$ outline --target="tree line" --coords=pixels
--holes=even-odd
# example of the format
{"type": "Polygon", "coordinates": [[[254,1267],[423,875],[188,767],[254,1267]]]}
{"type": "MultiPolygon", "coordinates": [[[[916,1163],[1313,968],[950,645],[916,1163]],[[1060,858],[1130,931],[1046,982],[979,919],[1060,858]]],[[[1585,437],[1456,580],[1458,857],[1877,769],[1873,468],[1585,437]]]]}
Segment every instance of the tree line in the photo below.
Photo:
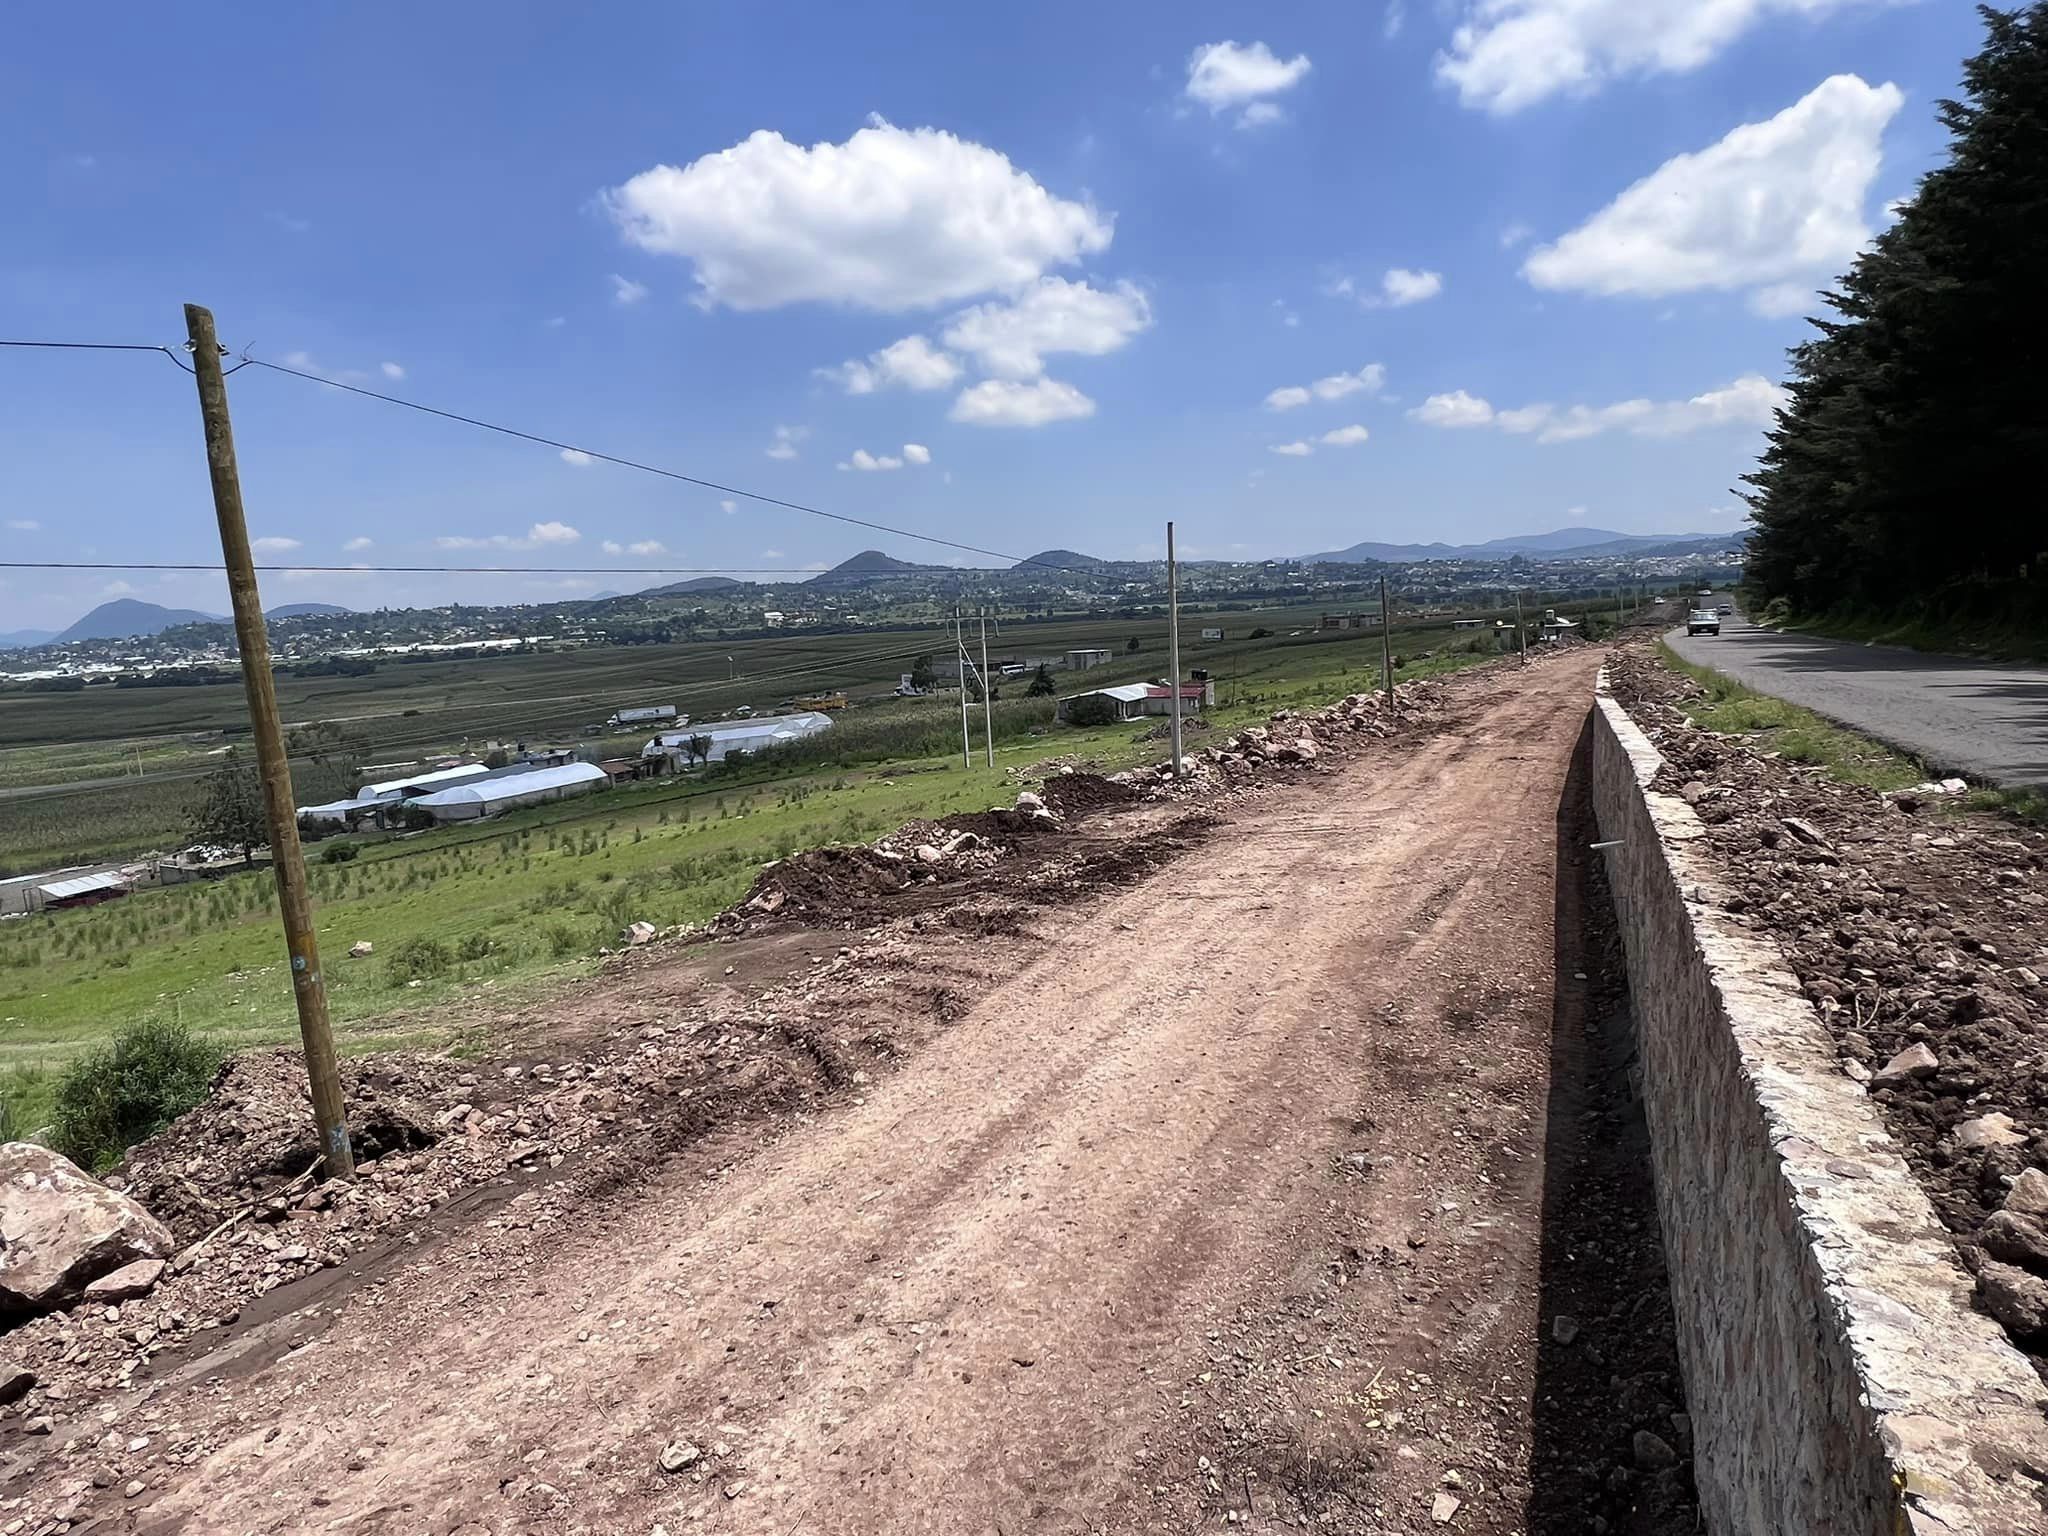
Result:
{"type": "Polygon", "coordinates": [[[1811,320],[1819,334],[1792,349],[1788,399],[1746,493],[1753,521],[1746,578],[1781,614],[1885,619],[1962,630],[2048,634],[2048,517],[2043,516],[2048,420],[2039,391],[2048,335],[2048,0],[2014,11],[1980,7],[1986,46],[1964,65],[1962,98],[1938,104],[1950,141],[1948,154],[1827,297],[1838,316],[1811,320]]]}

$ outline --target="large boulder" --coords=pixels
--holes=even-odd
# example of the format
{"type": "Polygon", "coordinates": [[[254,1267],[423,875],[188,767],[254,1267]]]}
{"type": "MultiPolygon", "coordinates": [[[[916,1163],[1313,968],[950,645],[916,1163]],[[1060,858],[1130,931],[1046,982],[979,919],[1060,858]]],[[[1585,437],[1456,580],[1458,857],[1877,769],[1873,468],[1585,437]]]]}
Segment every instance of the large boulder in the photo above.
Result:
{"type": "Polygon", "coordinates": [[[33,1143],[11,1142],[0,1147],[0,1313],[24,1314],[45,1311],[76,1297],[94,1279],[139,1260],[168,1258],[176,1246],[171,1231],[129,1197],[105,1187],[60,1155],[33,1143]]]}

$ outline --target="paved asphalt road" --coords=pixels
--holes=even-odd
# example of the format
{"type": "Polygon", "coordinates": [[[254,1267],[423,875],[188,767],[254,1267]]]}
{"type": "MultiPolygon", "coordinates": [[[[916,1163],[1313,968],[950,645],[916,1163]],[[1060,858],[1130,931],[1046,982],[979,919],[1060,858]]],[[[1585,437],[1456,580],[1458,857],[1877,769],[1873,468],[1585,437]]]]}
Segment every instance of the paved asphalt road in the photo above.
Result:
{"type": "MultiPolygon", "coordinates": [[[[1720,636],[1688,637],[1682,627],[1669,633],[1668,642],[1684,659],[1729,675],[1748,686],[1812,710],[1918,756],[1934,769],[2000,785],[2048,787],[2048,669],[1966,661],[1906,650],[1779,633],[1751,625],[1739,615],[1723,616],[1720,636]]],[[[1704,607],[1730,600],[1719,593],[1704,607]]]]}

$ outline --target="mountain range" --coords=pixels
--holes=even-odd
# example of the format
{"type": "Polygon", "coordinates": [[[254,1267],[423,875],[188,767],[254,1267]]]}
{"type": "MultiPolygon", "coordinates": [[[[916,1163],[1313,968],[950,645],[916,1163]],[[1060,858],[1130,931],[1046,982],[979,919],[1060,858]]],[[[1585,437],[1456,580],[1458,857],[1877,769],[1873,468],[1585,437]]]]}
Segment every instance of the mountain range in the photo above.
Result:
{"type": "Polygon", "coordinates": [[[1644,556],[1687,553],[1700,548],[1732,546],[1747,538],[1743,533],[1697,533],[1630,535],[1610,530],[1580,527],[1559,529],[1540,534],[1510,536],[1472,545],[1424,544],[1392,544],[1367,541],[1339,550],[1298,557],[1305,563],[1413,563],[1434,560],[1504,559],[1518,554],[1556,558],[1600,558],[1623,555],[1644,556]]]}
{"type": "MultiPolygon", "coordinates": [[[[224,624],[230,622],[226,617],[195,610],[175,609],[136,599],[122,598],[99,605],[62,632],[26,631],[0,636],[0,647],[22,647],[78,641],[151,637],[173,627],[189,624],[224,624]]],[[[345,607],[329,603],[304,602],[281,605],[267,611],[266,618],[273,620],[319,615],[336,615],[351,612],[345,607]]]]}

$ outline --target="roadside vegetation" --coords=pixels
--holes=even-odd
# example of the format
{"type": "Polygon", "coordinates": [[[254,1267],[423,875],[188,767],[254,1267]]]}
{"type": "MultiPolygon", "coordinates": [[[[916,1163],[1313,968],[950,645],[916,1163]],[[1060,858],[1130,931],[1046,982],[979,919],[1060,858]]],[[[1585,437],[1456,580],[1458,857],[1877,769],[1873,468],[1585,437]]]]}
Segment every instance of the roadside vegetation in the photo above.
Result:
{"type": "Polygon", "coordinates": [[[2039,302],[2039,252],[2048,246],[2048,2],[2007,11],[1984,8],[1985,47],[1965,64],[1962,98],[1939,105],[1951,151],[1842,279],[1831,301],[1839,316],[1814,321],[1819,335],[1792,350],[1788,402],[1750,484],[1754,522],[1745,577],[1762,599],[1760,618],[1852,637],[2032,657],[2048,655],[2048,534],[2036,488],[2048,451],[2048,425],[2035,390],[2036,361],[2048,347],[2048,313],[2039,302]]]}
{"type": "Polygon", "coordinates": [[[1695,725],[1710,732],[1751,737],[1760,750],[1774,752],[1792,762],[1822,767],[1835,779],[1885,793],[1926,781],[1930,773],[1916,760],[1798,706],[1755,691],[1718,672],[1685,661],[1666,644],[1658,642],[1663,664],[1692,678],[1706,693],[1682,706],[1695,725]]]}

